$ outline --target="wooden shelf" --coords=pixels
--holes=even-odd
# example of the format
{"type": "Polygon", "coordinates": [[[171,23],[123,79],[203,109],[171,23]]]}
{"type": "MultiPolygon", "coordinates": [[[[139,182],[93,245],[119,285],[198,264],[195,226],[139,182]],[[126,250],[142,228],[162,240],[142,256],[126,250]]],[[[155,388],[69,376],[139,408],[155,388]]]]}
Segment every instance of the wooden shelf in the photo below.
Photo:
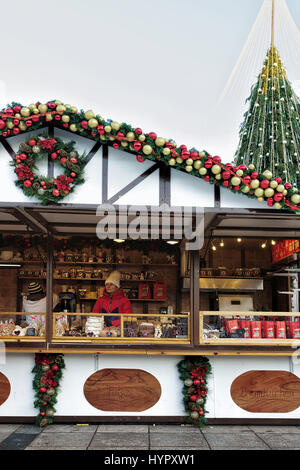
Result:
{"type": "MultiPolygon", "coordinates": [[[[166,297],[165,299],[158,300],[154,299],[139,299],[127,298],[132,302],[165,302],[167,301],[166,297]]],[[[79,296],[78,300],[79,302],[82,301],[95,301],[99,298],[80,298],[79,296]]]]}
{"type": "MultiPolygon", "coordinates": [[[[55,262],[54,260],[53,264],[57,266],[58,265],[64,266],[68,265],[83,266],[93,266],[93,265],[106,267],[113,266],[124,266],[133,267],[137,266],[150,267],[178,267],[178,264],[157,264],[153,263],[149,264],[137,263],[109,263],[87,262],[69,262],[63,261],[55,262]]],[[[25,264],[42,264],[45,262],[41,260],[25,260],[23,261],[18,261],[18,263],[25,264]]],[[[14,263],[12,262],[15,262],[10,260],[9,262],[14,263]]]]}
{"type": "MultiPolygon", "coordinates": [[[[53,280],[70,281],[94,281],[92,282],[98,281],[105,282],[106,280],[107,279],[89,278],[71,278],[53,277],[53,280]]],[[[131,279],[127,280],[121,279],[122,284],[123,283],[130,282],[149,282],[147,283],[156,282],[163,282],[160,280],[150,280],[144,279],[146,280],[136,279],[137,280],[131,279]]],[[[38,276],[18,276],[19,279],[29,279],[27,280],[34,279],[46,279],[46,277],[38,276]]]]}

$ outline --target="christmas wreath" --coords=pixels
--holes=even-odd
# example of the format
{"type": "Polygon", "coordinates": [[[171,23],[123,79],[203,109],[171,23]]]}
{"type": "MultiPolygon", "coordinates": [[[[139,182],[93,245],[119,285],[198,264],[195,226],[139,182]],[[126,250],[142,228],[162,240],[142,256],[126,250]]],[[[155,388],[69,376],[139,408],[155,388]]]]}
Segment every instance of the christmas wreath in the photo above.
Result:
{"type": "Polygon", "coordinates": [[[184,382],[184,386],[182,390],[184,403],[188,422],[196,426],[201,427],[207,423],[206,416],[205,417],[206,411],[205,406],[207,395],[207,377],[211,372],[211,366],[208,359],[204,357],[190,357],[179,362],[177,365],[180,375],[180,379],[184,382]]]}
{"type": "Polygon", "coordinates": [[[83,175],[83,171],[86,163],[84,154],[81,157],[75,149],[73,141],[65,144],[60,138],[50,138],[43,135],[35,135],[21,143],[12,163],[11,163],[18,178],[15,182],[16,186],[21,188],[28,197],[36,197],[44,204],[56,202],[63,200],[73,190],[75,186],[84,182],[83,175]],[[55,178],[46,177],[39,174],[37,164],[44,156],[45,153],[50,155],[51,160],[64,171],[55,178]]]}
{"type": "Polygon", "coordinates": [[[60,381],[62,377],[62,371],[65,366],[64,360],[62,354],[37,354],[35,356],[35,365],[32,372],[35,374],[33,381],[33,388],[35,391],[35,398],[34,407],[39,409],[39,415],[37,416],[36,423],[41,427],[51,423],[56,410],[55,410],[54,406],[57,402],[57,394],[60,381]]]}

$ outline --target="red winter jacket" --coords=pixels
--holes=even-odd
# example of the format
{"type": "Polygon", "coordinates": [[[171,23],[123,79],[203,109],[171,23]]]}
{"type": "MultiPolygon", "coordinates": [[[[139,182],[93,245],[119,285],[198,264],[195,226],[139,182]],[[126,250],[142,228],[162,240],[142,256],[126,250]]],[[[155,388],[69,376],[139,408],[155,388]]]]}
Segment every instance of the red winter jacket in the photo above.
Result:
{"type": "MultiPolygon", "coordinates": [[[[92,313],[132,313],[132,309],[131,304],[128,298],[124,296],[123,290],[121,288],[111,296],[105,290],[102,297],[98,298],[93,308],[92,313]]],[[[116,316],[105,317],[105,322],[108,326],[113,323],[114,326],[118,326],[120,323],[120,318],[116,316]]]]}

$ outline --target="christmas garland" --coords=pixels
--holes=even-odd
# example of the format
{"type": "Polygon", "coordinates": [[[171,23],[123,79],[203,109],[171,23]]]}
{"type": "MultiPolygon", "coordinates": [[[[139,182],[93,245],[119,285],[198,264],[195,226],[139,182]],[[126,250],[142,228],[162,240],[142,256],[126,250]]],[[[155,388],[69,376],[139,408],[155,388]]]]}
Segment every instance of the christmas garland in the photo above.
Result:
{"type": "MultiPolygon", "coordinates": [[[[199,151],[195,148],[188,150],[186,145],[178,146],[173,140],[160,137],[154,132],[144,133],[141,128],[136,128],[128,124],[106,119],[90,110],[86,111],[79,111],[76,107],[53,100],[43,104],[39,102],[26,107],[14,102],[0,112],[0,133],[4,138],[31,130],[36,130],[53,121],[59,126],[81,136],[110,145],[116,149],[120,149],[135,155],[138,161],[142,162],[146,159],[154,161],[158,160],[169,166],[201,178],[206,181],[245,195],[254,198],[260,202],[267,202],[268,206],[277,209],[283,209],[296,213],[300,210],[300,191],[289,182],[284,182],[280,176],[276,177],[268,170],[259,173],[251,163],[248,167],[244,164],[236,166],[230,163],[224,164],[219,156],[214,157],[205,151],[199,151]]],[[[48,202],[58,202],[59,196],[52,195],[48,202]]],[[[25,193],[29,196],[33,195],[32,190],[25,193]]]]}
{"type": "Polygon", "coordinates": [[[39,409],[39,415],[37,416],[36,423],[41,427],[51,423],[56,410],[54,406],[57,402],[57,397],[58,389],[62,375],[62,371],[65,366],[64,360],[62,354],[37,354],[35,356],[35,365],[32,371],[35,375],[33,381],[33,388],[35,391],[35,398],[34,407],[39,409]]]}
{"type": "Polygon", "coordinates": [[[188,422],[196,426],[201,427],[206,424],[206,411],[205,407],[207,394],[207,377],[211,372],[211,366],[208,359],[200,356],[201,357],[190,357],[179,362],[177,365],[180,375],[180,379],[184,382],[184,386],[182,390],[184,404],[188,422]]]}
{"type": "Polygon", "coordinates": [[[49,138],[43,135],[32,136],[25,142],[21,143],[12,163],[11,163],[18,178],[15,184],[22,189],[26,196],[31,197],[36,197],[40,200],[42,204],[55,203],[64,199],[69,193],[73,191],[75,186],[84,182],[83,176],[83,172],[86,162],[84,156],[79,156],[74,146],[75,142],[70,142],[66,144],[59,138],[49,138]],[[55,178],[51,178],[40,175],[37,171],[37,162],[43,158],[45,152],[50,154],[52,161],[62,167],[63,173],[55,178]]]}

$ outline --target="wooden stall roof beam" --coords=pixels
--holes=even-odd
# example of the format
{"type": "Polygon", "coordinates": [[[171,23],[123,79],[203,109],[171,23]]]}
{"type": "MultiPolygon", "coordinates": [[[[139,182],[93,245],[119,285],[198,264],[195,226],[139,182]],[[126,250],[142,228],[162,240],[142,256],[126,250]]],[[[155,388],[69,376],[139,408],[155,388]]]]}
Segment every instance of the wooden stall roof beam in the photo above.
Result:
{"type": "Polygon", "coordinates": [[[12,211],[12,213],[20,222],[28,227],[35,232],[42,232],[46,234],[48,230],[35,219],[28,214],[22,206],[16,206],[12,211]]]}
{"type": "Polygon", "coordinates": [[[46,229],[46,231],[54,234],[58,234],[57,230],[53,226],[53,225],[48,222],[40,213],[29,208],[23,208],[25,213],[27,214],[35,220],[46,229]]]}

